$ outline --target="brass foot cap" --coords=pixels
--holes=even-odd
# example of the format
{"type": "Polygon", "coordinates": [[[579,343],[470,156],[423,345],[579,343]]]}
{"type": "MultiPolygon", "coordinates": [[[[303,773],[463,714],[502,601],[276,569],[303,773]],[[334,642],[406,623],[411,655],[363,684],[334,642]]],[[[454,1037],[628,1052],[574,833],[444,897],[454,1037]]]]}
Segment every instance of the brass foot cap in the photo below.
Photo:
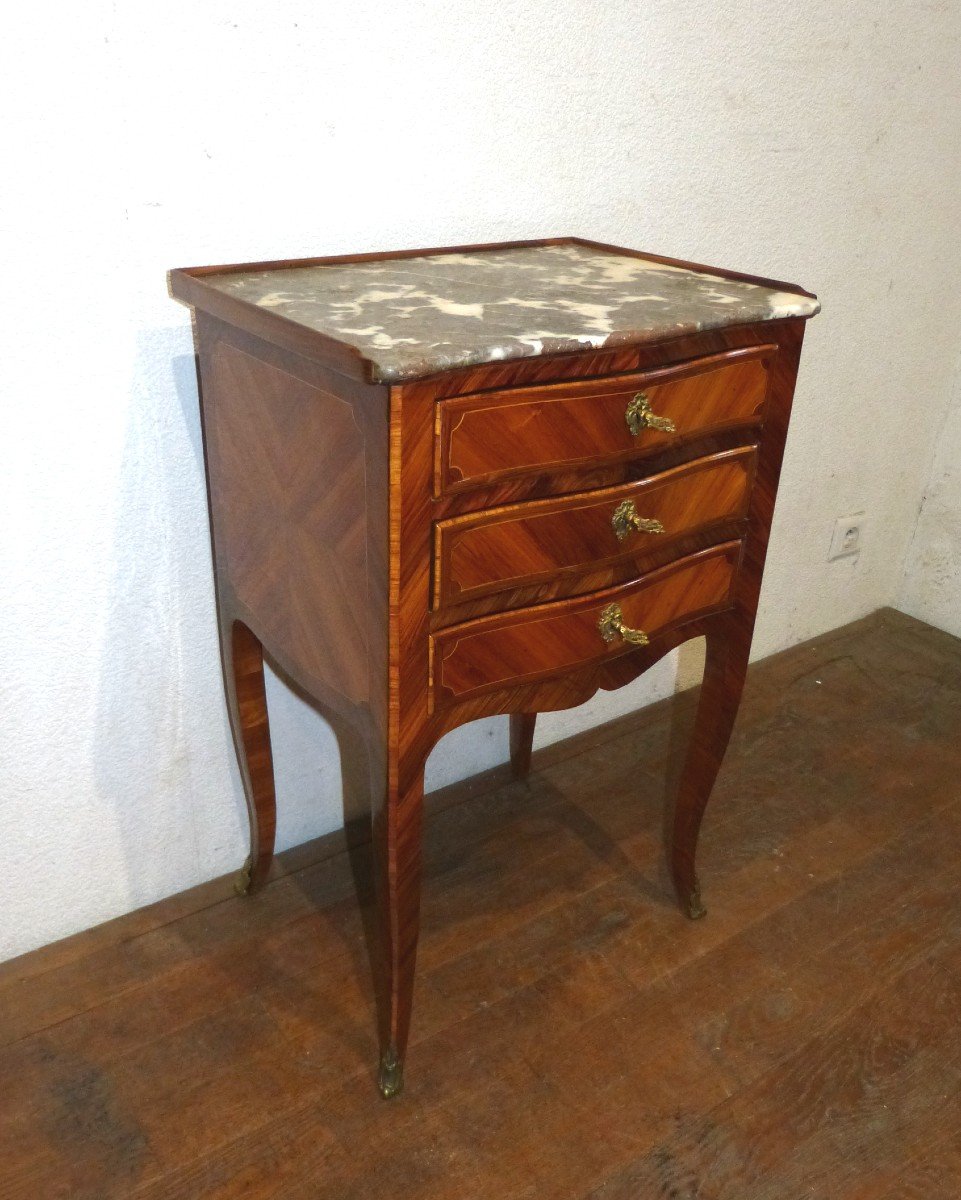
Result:
{"type": "Polygon", "coordinates": [[[706,916],[707,911],[702,902],[701,897],[699,884],[696,884],[688,899],[686,907],[686,913],[690,920],[697,920],[706,916]]]}
{"type": "Polygon", "coordinates": [[[234,882],[234,890],[237,895],[244,896],[249,895],[251,884],[252,860],[248,857],[244,865],[238,873],[234,882]]]}
{"type": "Polygon", "coordinates": [[[378,1084],[382,1097],[389,1100],[400,1094],[403,1089],[403,1064],[393,1050],[388,1050],[382,1056],[380,1064],[378,1084]]]}

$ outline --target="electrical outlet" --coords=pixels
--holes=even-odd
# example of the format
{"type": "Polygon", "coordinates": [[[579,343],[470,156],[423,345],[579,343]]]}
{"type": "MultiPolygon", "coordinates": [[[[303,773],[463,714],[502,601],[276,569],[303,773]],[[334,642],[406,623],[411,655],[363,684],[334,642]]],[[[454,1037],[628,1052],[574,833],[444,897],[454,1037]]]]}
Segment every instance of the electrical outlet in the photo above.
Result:
{"type": "Polygon", "coordinates": [[[838,518],[836,522],[828,554],[828,561],[844,557],[856,555],[861,551],[864,534],[864,528],[867,520],[863,511],[852,515],[838,518]]]}

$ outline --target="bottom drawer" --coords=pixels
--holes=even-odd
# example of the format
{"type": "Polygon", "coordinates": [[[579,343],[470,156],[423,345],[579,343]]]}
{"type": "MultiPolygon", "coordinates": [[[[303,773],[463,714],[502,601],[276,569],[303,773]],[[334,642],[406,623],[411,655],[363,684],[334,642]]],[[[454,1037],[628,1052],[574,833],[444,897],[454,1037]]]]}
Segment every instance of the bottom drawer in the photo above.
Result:
{"type": "Polygon", "coordinates": [[[742,543],[736,540],[687,556],[635,581],[591,595],[487,617],[442,630],[431,638],[431,686],[435,704],[514,684],[529,682],[626,652],[687,620],[730,607],[742,543]]]}

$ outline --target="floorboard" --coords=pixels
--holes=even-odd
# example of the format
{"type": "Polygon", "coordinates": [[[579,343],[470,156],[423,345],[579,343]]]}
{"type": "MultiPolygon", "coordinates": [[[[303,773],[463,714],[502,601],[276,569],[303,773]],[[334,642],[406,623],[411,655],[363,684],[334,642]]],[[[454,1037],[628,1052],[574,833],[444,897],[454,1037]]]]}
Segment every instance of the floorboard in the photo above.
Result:
{"type": "Polygon", "coordinates": [[[536,753],[530,782],[514,783],[499,769],[433,797],[427,827],[424,923],[406,1093],[386,1105],[374,1091],[375,1032],[364,925],[342,834],[282,855],[264,891],[241,900],[222,879],[0,966],[0,1196],[3,1200],[355,1199],[400,1194],[407,1200],[811,1200],[955,1200],[961,1193],[961,752],[961,642],[888,609],[752,667],[738,725],[703,828],[700,868],[709,917],[695,924],[681,918],[669,894],[661,849],[663,815],[693,712],[687,695],[536,753]]]}

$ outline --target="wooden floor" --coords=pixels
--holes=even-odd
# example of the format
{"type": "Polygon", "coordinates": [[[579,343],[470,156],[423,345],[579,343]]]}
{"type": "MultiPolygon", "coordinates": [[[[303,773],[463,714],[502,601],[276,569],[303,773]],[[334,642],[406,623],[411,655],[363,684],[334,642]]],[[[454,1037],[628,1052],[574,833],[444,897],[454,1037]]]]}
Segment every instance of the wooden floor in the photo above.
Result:
{"type": "Polygon", "coordinates": [[[407,1090],[388,1104],[374,1090],[375,1038],[365,940],[349,861],[336,837],[289,854],[261,895],[241,900],[221,880],[0,967],[0,1198],[384,1198],[663,1200],[957,1200],[961,1193],[961,643],[890,611],[753,667],[737,732],[702,833],[701,872],[709,918],[691,924],[672,906],[661,861],[662,812],[691,704],[670,703],[537,754],[529,787],[494,776],[447,792],[428,823],[429,870],[407,1090]]]}

